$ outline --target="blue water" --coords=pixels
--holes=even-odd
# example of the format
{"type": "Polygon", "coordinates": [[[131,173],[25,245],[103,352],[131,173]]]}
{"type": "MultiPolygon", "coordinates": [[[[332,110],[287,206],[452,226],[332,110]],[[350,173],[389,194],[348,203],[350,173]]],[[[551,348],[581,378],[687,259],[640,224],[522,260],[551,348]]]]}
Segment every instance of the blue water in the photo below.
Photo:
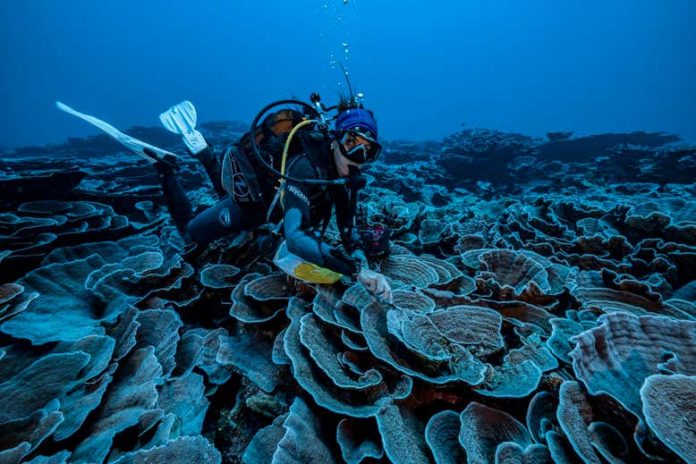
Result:
{"type": "Polygon", "coordinates": [[[70,136],[89,135],[95,130],[53,109],[57,99],[123,127],[157,124],[157,115],[172,104],[187,98],[197,104],[201,120],[248,120],[268,101],[293,95],[304,99],[313,91],[320,91],[329,102],[346,89],[336,63],[346,63],[357,89],[367,95],[367,103],[377,111],[383,135],[388,138],[438,139],[459,129],[462,124],[540,135],[551,130],[572,130],[580,134],[633,130],[668,131],[696,141],[696,2],[689,0],[604,0],[551,2],[539,1],[477,1],[445,0],[437,2],[360,0],[292,1],[210,0],[203,3],[165,0],[36,0],[0,2],[0,147],[59,142],[70,136]]]}

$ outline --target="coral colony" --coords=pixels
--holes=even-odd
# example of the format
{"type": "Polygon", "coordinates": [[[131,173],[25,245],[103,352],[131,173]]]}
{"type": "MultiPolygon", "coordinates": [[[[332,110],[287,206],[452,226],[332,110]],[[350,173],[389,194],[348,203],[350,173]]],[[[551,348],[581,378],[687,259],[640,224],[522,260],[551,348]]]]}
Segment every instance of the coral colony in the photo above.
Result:
{"type": "MultiPolygon", "coordinates": [[[[153,171],[104,136],[70,140],[63,145],[17,150],[1,158],[0,182],[0,463],[361,463],[511,463],[696,462],[696,150],[665,134],[611,134],[574,138],[568,133],[553,133],[542,139],[484,130],[464,130],[438,143],[388,142],[385,154],[367,173],[372,177],[363,195],[368,221],[390,228],[390,252],[371,263],[391,280],[394,304],[376,300],[359,284],[311,285],[287,278],[270,263],[279,237],[263,229],[217,241],[193,261],[185,259],[184,244],[168,218],[153,171]]],[[[183,155],[181,178],[201,208],[215,201],[201,165],[183,155]]],[[[207,139],[219,146],[237,139],[247,126],[219,123],[202,126],[207,139]]],[[[134,128],[128,133],[170,150],[179,149],[177,138],[158,129],[134,128]]]]}

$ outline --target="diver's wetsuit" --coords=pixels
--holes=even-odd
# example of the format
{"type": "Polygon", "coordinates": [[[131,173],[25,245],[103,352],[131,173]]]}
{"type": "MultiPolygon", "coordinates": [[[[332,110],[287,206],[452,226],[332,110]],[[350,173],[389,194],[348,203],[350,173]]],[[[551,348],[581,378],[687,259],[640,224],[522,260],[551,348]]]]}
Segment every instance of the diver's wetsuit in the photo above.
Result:
{"type": "MultiPolygon", "coordinates": [[[[283,229],[289,252],[309,262],[342,274],[353,274],[357,269],[357,263],[340,250],[323,242],[321,237],[335,205],[337,221],[344,249],[351,254],[358,246],[357,232],[353,226],[354,214],[350,207],[350,191],[344,186],[313,186],[287,181],[283,201],[283,229]]],[[[219,202],[194,216],[192,206],[178,180],[174,169],[161,163],[156,163],[158,174],[171,215],[180,232],[199,245],[204,246],[214,240],[239,231],[263,225],[266,221],[266,214],[270,201],[274,178],[267,177],[256,168],[264,195],[264,202],[238,205],[230,195],[225,195],[219,202]]],[[[330,140],[323,138],[319,140],[303,141],[304,152],[293,157],[288,164],[287,175],[297,178],[318,179],[337,179],[338,175],[330,146],[330,140]]],[[[196,156],[204,165],[217,193],[224,192],[218,176],[219,168],[214,167],[215,157],[210,149],[196,156]]]]}
{"type": "MultiPolygon", "coordinates": [[[[350,192],[344,185],[312,186],[288,181],[285,188],[283,226],[289,252],[305,260],[342,274],[353,274],[356,270],[356,263],[339,250],[326,244],[320,238],[323,231],[322,224],[328,224],[334,204],[336,211],[336,219],[344,249],[351,254],[359,245],[358,239],[354,224],[354,212],[350,210],[350,192]]],[[[288,171],[290,177],[306,179],[335,179],[339,177],[336,168],[330,146],[326,144],[311,147],[294,159],[288,171]]]]}

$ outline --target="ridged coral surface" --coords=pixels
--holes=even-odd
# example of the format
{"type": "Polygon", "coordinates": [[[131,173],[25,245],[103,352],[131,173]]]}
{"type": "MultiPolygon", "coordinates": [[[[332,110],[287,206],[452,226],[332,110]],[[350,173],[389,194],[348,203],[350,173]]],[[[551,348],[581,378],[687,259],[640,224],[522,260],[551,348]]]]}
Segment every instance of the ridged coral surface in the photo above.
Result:
{"type": "MultiPolygon", "coordinates": [[[[278,463],[383,462],[407,463],[696,462],[696,189],[696,149],[672,146],[673,136],[639,133],[545,140],[493,131],[464,130],[437,144],[386,143],[385,155],[366,171],[370,181],[361,198],[368,221],[391,229],[389,253],[369,263],[391,282],[393,302],[377,300],[360,284],[346,278],[333,285],[314,285],[288,278],[271,263],[279,238],[268,230],[247,231],[191,252],[169,220],[153,170],[99,137],[49,147],[17,150],[0,160],[0,463],[278,463]]],[[[180,176],[194,204],[203,208],[216,200],[200,164],[182,154],[180,176]]],[[[216,124],[203,127],[207,139],[217,145],[239,137],[239,127],[216,124]]],[[[175,142],[154,129],[139,128],[136,135],[176,151],[175,142]]],[[[324,239],[338,243],[338,231],[332,222],[324,239]]]]}

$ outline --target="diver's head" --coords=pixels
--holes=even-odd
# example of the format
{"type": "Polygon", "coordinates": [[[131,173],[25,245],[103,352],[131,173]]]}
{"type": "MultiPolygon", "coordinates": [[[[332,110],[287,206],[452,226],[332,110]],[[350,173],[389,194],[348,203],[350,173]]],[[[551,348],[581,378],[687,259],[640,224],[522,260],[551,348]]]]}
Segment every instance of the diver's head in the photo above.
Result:
{"type": "Polygon", "coordinates": [[[334,158],[340,177],[349,176],[349,166],[355,166],[359,168],[366,163],[370,163],[379,157],[382,148],[378,141],[377,123],[371,111],[358,107],[352,107],[340,111],[335,122],[335,132],[336,138],[332,145],[334,158]]]}

